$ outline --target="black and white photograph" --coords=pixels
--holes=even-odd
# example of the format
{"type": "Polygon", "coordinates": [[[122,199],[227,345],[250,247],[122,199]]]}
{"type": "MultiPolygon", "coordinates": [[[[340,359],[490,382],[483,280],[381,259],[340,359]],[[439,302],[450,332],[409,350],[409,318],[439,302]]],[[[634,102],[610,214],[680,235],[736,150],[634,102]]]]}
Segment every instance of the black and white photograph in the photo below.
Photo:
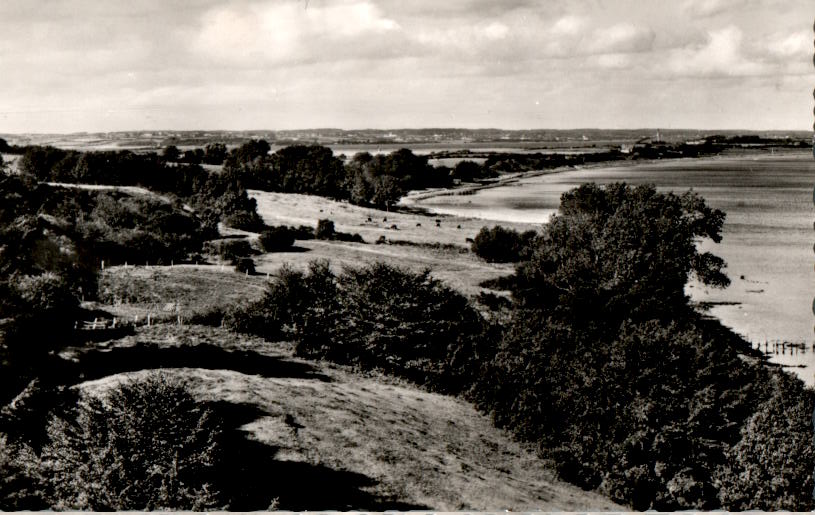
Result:
{"type": "Polygon", "coordinates": [[[815,3],[787,0],[4,0],[0,4],[0,511],[270,511],[443,512],[811,511],[815,509],[815,137],[815,3]]]}

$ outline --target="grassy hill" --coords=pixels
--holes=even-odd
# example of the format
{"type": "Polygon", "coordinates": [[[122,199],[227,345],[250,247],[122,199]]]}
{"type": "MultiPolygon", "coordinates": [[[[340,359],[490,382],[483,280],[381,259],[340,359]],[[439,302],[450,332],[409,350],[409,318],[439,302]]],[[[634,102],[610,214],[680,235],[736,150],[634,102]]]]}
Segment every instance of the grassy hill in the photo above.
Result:
{"type": "Polygon", "coordinates": [[[196,326],[158,325],[139,328],[134,335],[66,352],[66,357],[93,365],[93,370],[104,370],[105,376],[80,383],[77,388],[97,394],[119,383],[123,378],[147,374],[147,370],[134,370],[147,361],[184,380],[201,400],[218,402],[238,435],[231,450],[236,456],[235,482],[240,484],[242,501],[231,509],[263,510],[276,499],[280,509],[343,509],[523,510],[568,511],[624,509],[599,496],[557,480],[551,470],[531,451],[518,444],[465,401],[436,394],[385,377],[361,374],[344,367],[295,359],[286,343],[272,343],[214,328],[196,326]]]}

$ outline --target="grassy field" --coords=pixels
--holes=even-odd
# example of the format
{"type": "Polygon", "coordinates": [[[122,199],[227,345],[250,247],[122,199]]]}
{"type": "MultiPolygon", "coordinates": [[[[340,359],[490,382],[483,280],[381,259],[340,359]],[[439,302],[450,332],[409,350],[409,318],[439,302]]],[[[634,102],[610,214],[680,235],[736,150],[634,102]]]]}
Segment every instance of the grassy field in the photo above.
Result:
{"type": "MultiPolygon", "coordinates": [[[[514,269],[511,265],[486,263],[470,252],[468,238],[472,239],[482,227],[496,224],[477,219],[452,216],[423,214],[419,212],[387,212],[330,200],[318,196],[274,193],[250,190],[250,196],[257,201],[258,211],[266,224],[273,225],[305,225],[316,226],[317,220],[324,218],[332,220],[337,231],[360,234],[367,243],[363,244],[311,240],[296,242],[296,252],[265,254],[255,259],[260,273],[273,273],[284,263],[303,268],[313,259],[328,259],[334,266],[357,265],[380,261],[416,269],[431,267],[434,276],[468,295],[475,295],[483,290],[477,285],[485,280],[509,274],[514,269]],[[388,244],[375,244],[383,235],[388,244]]],[[[502,225],[520,230],[536,229],[540,225],[503,223],[502,225]]]]}
{"type": "MultiPolygon", "coordinates": [[[[238,472],[245,489],[245,505],[232,509],[263,510],[277,497],[281,509],[326,509],[541,510],[545,511],[622,510],[607,500],[557,480],[543,462],[490,423],[489,419],[462,400],[429,393],[384,377],[363,375],[343,367],[297,359],[285,343],[274,344],[212,328],[156,325],[119,340],[99,344],[110,362],[105,377],[81,383],[78,387],[93,394],[103,391],[125,378],[146,374],[146,370],[131,371],[139,362],[128,349],[152,347],[151,360],[164,366],[166,373],[181,377],[201,399],[222,404],[232,416],[230,423],[242,433],[242,447],[236,450],[246,466],[238,472]],[[115,372],[118,359],[122,372],[115,372]]],[[[77,351],[72,357],[81,361],[84,355],[100,352],[93,347],[77,351]]]]}

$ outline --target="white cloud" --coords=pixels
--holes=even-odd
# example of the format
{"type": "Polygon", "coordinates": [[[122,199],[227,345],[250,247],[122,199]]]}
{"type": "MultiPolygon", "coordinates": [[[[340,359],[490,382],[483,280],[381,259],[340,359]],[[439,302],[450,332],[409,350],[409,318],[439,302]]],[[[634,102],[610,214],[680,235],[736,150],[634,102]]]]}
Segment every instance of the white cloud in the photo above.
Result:
{"type": "Polygon", "coordinates": [[[786,58],[793,57],[799,58],[813,54],[813,37],[811,32],[807,31],[801,31],[791,34],[773,36],[766,44],[766,48],[769,53],[778,57],[786,58]]]}
{"type": "Polygon", "coordinates": [[[633,53],[646,52],[651,50],[656,36],[653,30],[646,26],[639,26],[629,23],[622,23],[606,28],[598,29],[592,34],[592,38],[586,48],[593,53],[611,54],[618,53],[633,53]]]}
{"type": "Polygon", "coordinates": [[[554,36],[579,36],[587,24],[586,19],[578,16],[570,15],[559,18],[552,27],[550,31],[554,36]]]}
{"type": "Polygon", "coordinates": [[[484,33],[488,39],[495,40],[504,39],[509,32],[509,28],[502,23],[498,22],[492,22],[484,29],[484,33]]]}
{"type": "Polygon", "coordinates": [[[384,16],[378,7],[369,1],[326,5],[305,5],[298,2],[249,5],[245,4],[220,7],[209,10],[202,16],[201,29],[193,43],[193,50],[225,62],[266,64],[350,57],[374,57],[379,54],[390,55],[388,47],[381,39],[399,31],[399,23],[384,16]]]}
{"type": "Polygon", "coordinates": [[[685,0],[682,5],[684,11],[694,17],[712,17],[730,11],[734,11],[746,5],[749,1],[745,0],[685,0]]]}
{"type": "Polygon", "coordinates": [[[667,59],[664,64],[659,67],[658,72],[681,76],[716,77],[761,75],[771,71],[765,64],[748,59],[744,54],[742,45],[743,37],[742,31],[733,25],[725,28],[710,32],[708,40],[705,45],[672,50],[668,52],[667,59]]]}

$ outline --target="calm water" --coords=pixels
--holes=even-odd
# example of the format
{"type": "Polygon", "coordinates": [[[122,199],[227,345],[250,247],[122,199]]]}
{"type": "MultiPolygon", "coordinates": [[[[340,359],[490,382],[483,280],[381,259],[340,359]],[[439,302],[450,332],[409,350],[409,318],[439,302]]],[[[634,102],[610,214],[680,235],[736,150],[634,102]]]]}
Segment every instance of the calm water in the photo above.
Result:
{"type": "Polygon", "coordinates": [[[544,223],[556,210],[562,193],[584,182],[604,183],[622,181],[632,184],[655,183],[660,190],[681,192],[692,188],[706,199],[709,205],[724,210],[727,215],[721,243],[704,242],[702,246],[725,259],[732,285],[724,290],[709,289],[697,283],[688,284],[688,292],[694,300],[718,303],[711,310],[722,322],[764,349],[765,340],[773,361],[789,365],[810,385],[815,384],[815,357],[812,304],[815,293],[813,216],[812,189],[815,184],[815,164],[809,151],[791,154],[717,158],[702,160],[676,160],[636,166],[583,169],[525,179],[517,184],[479,191],[473,195],[435,197],[421,201],[421,205],[438,212],[483,218],[488,220],[544,223]],[[805,350],[780,347],[773,354],[773,341],[805,343],[805,350]]]}

